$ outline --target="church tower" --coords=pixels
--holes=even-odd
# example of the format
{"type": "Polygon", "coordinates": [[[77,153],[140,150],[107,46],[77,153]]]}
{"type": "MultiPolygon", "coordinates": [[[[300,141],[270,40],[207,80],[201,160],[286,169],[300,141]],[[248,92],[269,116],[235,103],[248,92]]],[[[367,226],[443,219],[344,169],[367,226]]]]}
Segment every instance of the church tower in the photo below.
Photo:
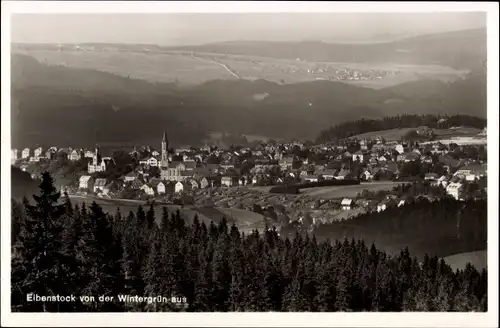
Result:
{"type": "Polygon", "coordinates": [[[163,133],[163,138],[161,144],[161,152],[160,171],[160,175],[162,180],[169,180],[169,171],[170,171],[168,167],[169,166],[168,159],[168,140],[166,132],[165,133],[165,129],[163,133]]]}
{"type": "Polygon", "coordinates": [[[101,156],[100,153],[99,145],[96,145],[95,152],[93,158],[93,165],[96,166],[100,163],[101,156]]]}

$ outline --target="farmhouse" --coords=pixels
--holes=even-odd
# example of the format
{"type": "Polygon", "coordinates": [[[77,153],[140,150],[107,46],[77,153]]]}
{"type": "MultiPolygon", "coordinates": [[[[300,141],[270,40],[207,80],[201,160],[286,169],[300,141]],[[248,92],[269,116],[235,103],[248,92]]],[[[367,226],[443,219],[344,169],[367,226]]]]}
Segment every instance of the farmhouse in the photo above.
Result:
{"type": "Polygon", "coordinates": [[[360,151],[358,151],[354,153],[352,157],[352,160],[355,161],[363,162],[364,156],[362,152],[360,151]]]}
{"type": "Polygon", "coordinates": [[[155,193],[153,188],[152,186],[148,184],[144,184],[140,189],[144,191],[148,196],[154,196],[155,193]]]}
{"type": "Polygon", "coordinates": [[[77,161],[81,159],[82,155],[81,150],[73,149],[67,156],[68,160],[73,161],[77,161]]]}

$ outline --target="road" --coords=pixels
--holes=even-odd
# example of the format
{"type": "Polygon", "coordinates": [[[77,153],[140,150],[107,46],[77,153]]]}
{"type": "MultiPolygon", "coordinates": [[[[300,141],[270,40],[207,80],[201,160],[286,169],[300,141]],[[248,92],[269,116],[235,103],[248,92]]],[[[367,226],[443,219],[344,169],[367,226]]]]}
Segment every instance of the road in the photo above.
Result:
{"type": "Polygon", "coordinates": [[[235,72],[226,66],[226,65],[219,62],[207,59],[200,57],[199,57],[192,55],[192,57],[197,59],[215,64],[216,64],[223,67],[223,68],[236,78],[241,79],[241,77],[235,72]]]}

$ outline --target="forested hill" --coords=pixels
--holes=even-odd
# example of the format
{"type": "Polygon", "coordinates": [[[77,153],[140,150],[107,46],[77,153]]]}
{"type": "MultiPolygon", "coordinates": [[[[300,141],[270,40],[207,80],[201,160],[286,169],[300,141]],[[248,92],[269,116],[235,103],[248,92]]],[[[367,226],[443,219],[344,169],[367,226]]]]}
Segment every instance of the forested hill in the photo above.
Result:
{"type": "Polygon", "coordinates": [[[421,259],[426,254],[439,257],[466,252],[482,250],[487,249],[487,202],[483,200],[462,202],[452,199],[445,198],[435,201],[419,200],[401,207],[390,208],[384,211],[362,214],[348,221],[336,222],[329,224],[321,225],[316,229],[315,234],[320,241],[326,238],[336,239],[349,238],[361,238],[367,243],[375,242],[379,247],[391,253],[398,252],[400,248],[408,247],[411,253],[421,259]]]}
{"type": "Polygon", "coordinates": [[[371,119],[404,113],[412,114],[437,113],[452,115],[456,113],[486,117],[486,95],[485,72],[479,71],[453,83],[433,82],[433,88],[425,88],[426,81],[411,82],[390,88],[375,90],[338,82],[320,81],[283,85],[261,80],[251,82],[243,80],[233,81],[216,80],[188,88],[179,88],[173,84],[151,83],[97,71],[45,65],[28,56],[14,55],[12,59],[12,139],[14,148],[32,147],[38,144],[61,145],[62,140],[69,145],[89,146],[97,143],[124,143],[135,142],[152,144],[157,141],[163,128],[167,128],[173,144],[196,143],[204,139],[207,131],[223,131],[280,138],[314,138],[322,130],[334,124],[355,120],[361,117],[371,119]],[[263,99],[256,99],[255,94],[269,94],[263,99]]]}
{"type": "Polygon", "coordinates": [[[380,62],[396,64],[438,64],[458,68],[475,69],[484,65],[486,61],[486,29],[472,29],[460,31],[441,33],[411,37],[392,42],[367,44],[334,44],[316,41],[292,42],[233,41],[194,46],[186,46],[174,48],[179,50],[218,53],[261,56],[266,57],[300,59],[312,61],[339,62],[352,62],[369,63],[380,62]]]}
{"type": "Polygon", "coordinates": [[[362,119],[338,124],[320,132],[316,140],[319,143],[331,141],[332,140],[345,138],[369,132],[402,128],[417,128],[420,126],[427,126],[430,128],[462,126],[473,127],[479,129],[486,127],[486,119],[484,118],[466,115],[453,115],[449,116],[429,115],[401,115],[386,117],[379,119],[362,119]],[[438,126],[438,122],[441,118],[447,121],[438,126]]]}

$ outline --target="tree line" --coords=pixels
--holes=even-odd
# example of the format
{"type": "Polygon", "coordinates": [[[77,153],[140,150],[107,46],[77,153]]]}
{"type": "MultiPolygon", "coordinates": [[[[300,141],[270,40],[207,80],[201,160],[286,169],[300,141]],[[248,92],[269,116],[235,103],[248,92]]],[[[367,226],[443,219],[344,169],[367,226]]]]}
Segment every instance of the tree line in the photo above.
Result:
{"type": "Polygon", "coordinates": [[[486,119],[467,115],[454,115],[450,116],[444,115],[417,115],[403,114],[405,115],[390,116],[379,119],[363,119],[341,123],[333,126],[320,132],[316,140],[319,143],[329,142],[333,140],[347,138],[356,135],[375,131],[402,128],[417,128],[421,126],[427,126],[430,128],[447,128],[455,126],[464,126],[482,129],[486,126],[486,119]]]}
{"type": "Polygon", "coordinates": [[[464,270],[453,271],[442,259],[426,256],[421,264],[405,249],[395,256],[390,256],[372,245],[367,245],[361,240],[326,241],[318,242],[314,236],[296,234],[293,238],[281,238],[275,229],[267,229],[263,232],[254,231],[247,235],[240,233],[237,227],[222,219],[218,224],[201,222],[196,216],[189,226],[180,216],[179,212],[169,214],[165,207],[158,225],[153,206],[148,209],[139,206],[136,212],[107,214],[95,202],[90,205],[74,206],[66,195],[62,196],[54,187],[50,175],[44,172],[39,192],[32,201],[25,199],[20,203],[12,201],[12,311],[41,312],[203,311],[487,311],[487,270],[478,270],[469,264],[464,270]],[[85,302],[78,299],[74,302],[28,302],[26,296],[29,292],[43,296],[56,295],[81,295],[110,296],[125,295],[178,297],[187,299],[187,309],[168,302],[139,303],[123,302],[85,302]]]}

